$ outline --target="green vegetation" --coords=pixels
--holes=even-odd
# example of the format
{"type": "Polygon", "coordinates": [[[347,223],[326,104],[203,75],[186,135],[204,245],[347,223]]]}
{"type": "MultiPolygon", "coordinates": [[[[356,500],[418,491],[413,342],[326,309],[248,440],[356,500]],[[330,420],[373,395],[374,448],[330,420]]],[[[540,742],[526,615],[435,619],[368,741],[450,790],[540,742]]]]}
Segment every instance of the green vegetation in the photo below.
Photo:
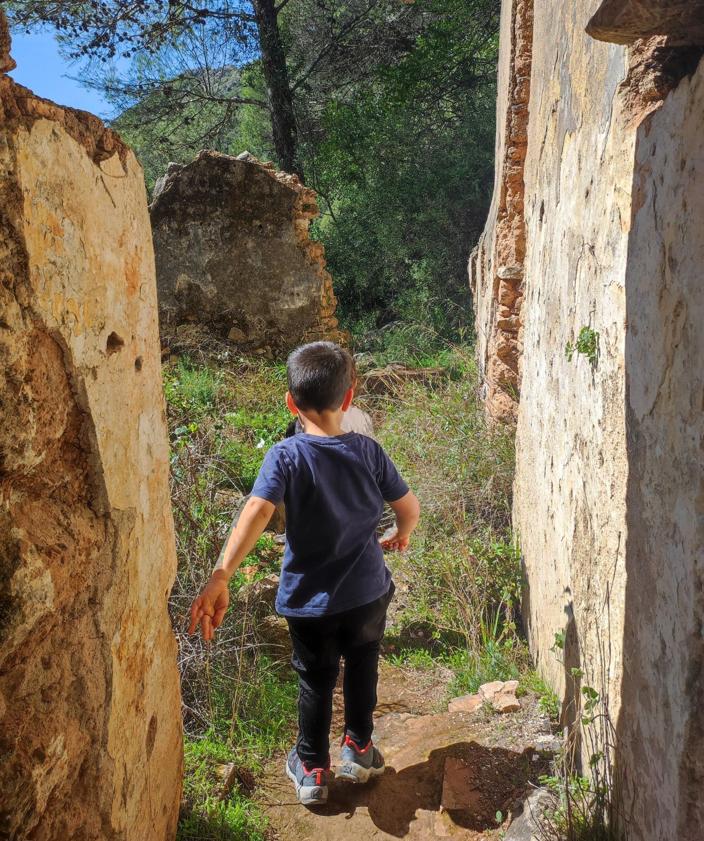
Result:
{"type": "MultiPolygon", "coordinates": [[[[163,370],[171,443],[172,492],[179,564],[171,602],[171,613],[180,644],[186,742],[185,808],[179,830],[179,841],[263,839],[265,821],[244,787],[238,786],[224,794],[217,767],[232,762],[243,775],[253,777],[272,753],[288,746],[293,736],[297,687],[292,673],[284,659],[265,656],[260,629],[250,610],[232,610],[224,627],[210,647],[185,634],[189,604],[208,577],[236,511],[253,482],[266,449],[283,435],[289,416],[283,402],[286,374],[281,366],[244,360],[226,365],[212,361],[183,358],[163,370]]],[[[246,561],[250,579],[256,580],[280,567],[280,548],[269,534],[264,534],[246,561]]],[[[243,570],[231,582],[233,600],[249,579],[243,570]]]]}
{"type": "Polygon", "coordinates": [[[493,184],[494,93],[493,70],[496,60],[497,40],[491,26],[494,4],[461,0],[417,0],[415,6],[429,21],[409,52],[395,63],[383,65],[350,95],[312,103],[321,109],[319,133],[301,149],[310,184],[319,192],[324,215],[317,227],[333,275],[343,320],[358,335],[386,324],[402,321],[424,324],[457,341],[459,328],[471,323],[466,286],[466,267],[469,250],[483,227],[493,184]]]}
{"type": "MultiPolygon", "coordinates": [[[[571,722],[567,740],[551,774],[541,778],[540,782],[554,794],[556,804],[541,817],[541,837],[548,841],[625,841],[627,832],[627,819],[618,810],[615,795],[615,779],[614,754],[615,734],[609,711],[608,699],[592,686],[585,684],[585,673],[580,667],[572,667],[567,674],[568,689],[567,696],[573,699],[565,715],[571,722]],[[588,769],[582,771],[578,756],[580,742],[582,754],[588,756],[588,769]]],[[[555,642],[552,649],[559,661],[563,664],[566,636],[562,630],[555,634],[555,642]]]]}
{"type": "Polygon", "coordinates": [[[420,499],[423,515],[408,552],[394,560],[396,576],[408,586],[408,608],[398,617],[387,638],[397,660],[411,664],[429,663],[427,655],[451,668],[456,675],[450,693],[475,692],[484,681],[517,678],[528,662],[527,651],[515,627],[521,583],[520,558],[510,531],[510,499],[513,470],[513,444],[511,432],[501,428],[489,430],[477,394],[476,371],[471,348],[447,346],[431,360],[442,374],[426,383],[407,383],[396,393],[374,400],[373,410],[384,413],[378,436],[420,499]]]}
{"type": "Polygon", "coordinates": [[[540,709],[547,714],[552,722],[557,722],[560,715],[560,705],[558,696],[553,691],[535,671],[531,671],[523,676],[521,683],[521,688],[535,693],[538,696],[540,709]]]}
{"type": "Polygon", "coordinates": [[[265,823],[263,816],[249,798],[236,787],[226,796],[220,795],[224,782],[215,769],[235,761],[235,755],[222,741],[210,735],[196,740],[186,739],[185,746],[184,800],[188,807],[180,823],[177,837],[178,841],[201,841],[206,838],[215,841],[264,841],[263,827],[265,823]]]}
{"type": "Polygon", "coordinates": [[[597,366],[599,355],[599,333],[588,326],[583,326],[580,331],[576,343],[568,342],[565,347],[565,354],[568,361],[571,362],[575,352],[579,353],[587,358],[592,367],[597,366]]]}

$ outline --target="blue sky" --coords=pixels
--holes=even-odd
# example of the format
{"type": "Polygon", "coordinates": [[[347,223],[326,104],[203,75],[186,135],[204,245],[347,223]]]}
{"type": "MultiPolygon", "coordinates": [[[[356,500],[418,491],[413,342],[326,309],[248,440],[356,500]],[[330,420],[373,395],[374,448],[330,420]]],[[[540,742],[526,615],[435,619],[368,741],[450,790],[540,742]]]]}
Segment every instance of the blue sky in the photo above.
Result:
{"type": "Polygon", "coordinates": [[[13,78],[19,83],[31,89],[38,95],[52,100],[60,104],[86,110],[104,118],[113,116],[112,109],[99,92],[87,89],[68,77],[77,75],[78,68],[59,55],[58,47],[53,33],[48,30],[33,32],[28,34],[14,30],[12,34],[12,47],[11,54],[17,63],[17,68],[9,74],[13,78]]]}

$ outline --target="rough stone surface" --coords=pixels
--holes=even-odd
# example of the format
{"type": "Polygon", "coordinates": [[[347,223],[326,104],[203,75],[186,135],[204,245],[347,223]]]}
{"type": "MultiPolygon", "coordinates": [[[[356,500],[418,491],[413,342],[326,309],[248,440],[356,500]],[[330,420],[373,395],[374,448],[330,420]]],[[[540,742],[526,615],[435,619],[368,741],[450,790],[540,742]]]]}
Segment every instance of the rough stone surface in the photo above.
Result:
{"type": "Polygon", "coordinates": [[[443,782],[441,798],[441,805],[443,809],[453,810],[464,809],[475,811],[481,805],[481,793],[475,767],[461,756],[457,757],[450,756],[445,759],[443,775],[443,782]]]}
{"type": "Polygon", "coordinates": [[[494,420],[514,422],[520,393],[520,363],[522,336],[523,283],[526,240],[525,235],[523,174],[527,145],[528,104],[530,95],[531,75],[533,0],[513,0],[502,5],[497,111],[496,165],[494,195],[486,228],[470,258],[469,272],[478,329],[477,338],[479,368],[488,412],[494,420]]]}
{"type": "MultiPolygon", "coordinates": [[[[704,355],[704,237],[704,69],[700,52],[655,38],[628,49],[595,41],[584,30],[600,3],[578,0],[562,13],[549,4],[536,5],[524,185],[525,256],[520,405],[518,409],[514,525],[519,538],[528,582],[523,611],[539,670],[563,696],[563,723],[574,721],[582,682],[597,687],[606,703],[616,734],[618,785],[634,841],[699,838],[703,824],[704,738],[704,647],[700,630],[704,622],[704,474],[701,442],[704,438],[704,369],[697,363],[704,355]],[[582,353],[565,354],[584,326],[597,332],[599,352],[593,365],[582,353]],[[563,662],[552,651],[556,632],[565,635],[563,662]],[[574,667],[584,671],[583,679],[566,677],[574,667]]],[[[492,335],[491,284],[478,283],[478,335],[492,335]]],[[[504,49],[502,75],[512,66],[504,49]]],[[[485,243],[495,223],[490,218],[485,243]]]]}
{"type": "Polygon", "coordinates": [[[482,698],[483,702],[490,704],[495,711],[501,713],[515,712],[521,709],[521,706],[516,695],[518,684],[517,680],[505,681],[507,682],[495,681],[480,686],[478,695],[482,698]]]}
{"type": "Polygon", "coordinates": [[[0,11],[0,72],[6,72],[10,71],[16,67],[16,63],[11,57],[10,53],[11,47],[11,42],[8,23],[4,13],[0,11]]]}
{"type": "Polygon", "coordinates": [[[485,701],[484,697],[478,693],[474,694],[470,694],[451,699],[448,705],[448,712],[453,713],[460,712],[469,713],[473,713],[480,709],[485,701]]]}
{"type": "Polygon", "coordinates": [[[542,828],[545,822],[541,820],[543,814],[555,809],[558,804],[554,795],[548,790],[544,788],[536,788],[528,797],[523,804],[521,813],[514,818],[504,836],[503,841],[542,841],[546,835],[542,828]]]}
{"type": "Polygon", "coordinates": [[[309,224],[318,214],[315,192],[303,186],[296,176],[275,171],[271,165],[261,164],[251,156],[233,157],[203,150],[188,166],[170,165],[167,175],[160,182],[151,209],[162,334],[167,337],[179,324],[200,322],[247,349],[279,354],[302,342],[323,338],[344,341],[334,314],[336,306],[331,277],[325,269],[323,245],[309,238],[309,224]]]}
{"type": "Polygon", "coordinates": [[[704,66],[702,62],[694,75],[684,80],[637,129],[629,255],[625,276],[627,329],[625,339],[627,452],[628,464],[622,699],[618,730],[624,764],[636,772],[627,782],[628,797],[641,817],[641,838],[670,837],[690,841],[701,838],[704,821],[704,636],[704,366],[704,285],[701,278],[704,255],[704,66]]]}
{"type": "Polygon", "coordinates": [[[587,32],[595,38],[620,44],[629,44],[639,39],[655,36],[668,36],[669,45],[704,44],[704,0],[604,0],[588,23],[587,32]]]}
{"type": "Polygon", "coordinates": [[[20,840],[95,839],[130,841],[173,839],[179,806],[181,762],[180,704],[175,645],[165,603],[176,568],[168,482],[168,451],[161,386],[153,257],[142,173],[133,155],[96,118],[41,100],[3,75],[0,79],[0,602],[0,837],[20,840]]]}

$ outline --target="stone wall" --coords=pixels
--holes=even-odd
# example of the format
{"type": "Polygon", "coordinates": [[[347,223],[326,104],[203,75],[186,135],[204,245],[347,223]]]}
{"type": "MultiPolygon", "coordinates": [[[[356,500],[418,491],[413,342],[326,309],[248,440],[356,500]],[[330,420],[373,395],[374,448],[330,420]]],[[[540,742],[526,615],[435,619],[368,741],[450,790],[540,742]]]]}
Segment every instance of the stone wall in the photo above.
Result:
{"type": "Polygon", "coordinates": [[[151,209],[162,334],[167,338],[187,324],[201,324],[249,350],[273,354],[285,353],[301,342],[319,339],[344,340],[334,315],[336,306],[331,277],[325,269],[323,245],[309,238],[309,222],[319,214],[314,191],[304,187],[296,176],[276,171],[271,164],[262,164],[246,152],[237,158],[204,150],[187,166],[172,165],[165,177],[159,181],[151,209]]]}
{"type": "Polygon", "coordinates": [[[525,252],[525,226],[523,200],[523,180],[527,141],[528,103],[530,94],[533,0],[515,0],[502,4],[497,110],[496,164],[494,194],[485,231],[470,258],[470,279],[476,313],[478,358],[488,413],[497,421],[515,421],[520,389],[521,321],[525,252]]]}
{"type": "MultiPolygon", "coordinates": [[[[524,611],[531,647],[541,672],[563,696],[563,720],[574,719],[576,700],[584,683],[597,687],[608,707],[616,742],[616,768],[622,808],[630,820],[632,841],[693,841],[701,836],[704,732],[704,645],[700,631],[704,623],[704,383],[699,362],[704,351],[704,290],[700,279],[704,255],[704,70],[700,50],[667,41],[669,18],[648,31],[655,36],[628,49],[592,39],[584,29],[602,5],[596,0],[575,0],[556,11],[552,4],[535,4],[533,42],[523,199],[526,248],[523,285],[520,401],[517,413],[514,525],[521,547],[527,582],[524,611]],[[592,358],[574,347],[583,329],[599,350],[592,358]],[[564,653],[557,658],[552,648],[557,633],[565,636],[564,653]],[[576,682],[567,676],[574,667],[585,672],[576,682]]],[[[477,256],[470,267],[477,296],[478,334],[492,335],[495,315],[477,256]]],[[[490,218],[482,247],[495,236],[496,220],[490,218]]],[[[486,353],[488,372],[493,348],[480,346],[480,362],[486,353]]],[[[518,14],[518,4],[505,0],[504,13],[518,14]]],[[[585,759],[591,749],[585,732],[582,746],[585,759]]]]}
{"type": "MultiPolygon", "coordinates": [[[[132,153],[93,116],[55,106],[0,74],[0,602],[0,837],[7,839],[157,841],[174,838],[179,805],[182,750],[176,648],[167,613],[167,598],[175,570],[175,548],[168,487],[168,452],[160,374],[154,267],[143,175],[132,153]]],[[[5,48],[0,65],[9,70],[5,48]]]]}

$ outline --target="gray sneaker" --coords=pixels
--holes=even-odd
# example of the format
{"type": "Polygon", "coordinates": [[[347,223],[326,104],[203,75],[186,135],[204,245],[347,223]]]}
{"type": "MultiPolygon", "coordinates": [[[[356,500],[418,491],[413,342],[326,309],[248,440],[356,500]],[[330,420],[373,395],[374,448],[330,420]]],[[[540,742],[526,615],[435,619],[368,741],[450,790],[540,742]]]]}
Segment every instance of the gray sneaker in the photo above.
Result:
{"type": "Polygon", "coordinates": [[[362,749],[346,734],[343,739],[340,764],[336,770],[336,777],[349,780],[356,783],[365,783],[372,777],[381,775],[386,771],[383,756],[371,741],[362,749]]]}
{"type": "Polygon", "coordinates": [[[289,753],[286,764],[286,774],[294,784],[299,802],[305,806],[326,804],[328,797],[328,784],[329,768],[307,768],[299,758],[295,746],[289,753]]]}

